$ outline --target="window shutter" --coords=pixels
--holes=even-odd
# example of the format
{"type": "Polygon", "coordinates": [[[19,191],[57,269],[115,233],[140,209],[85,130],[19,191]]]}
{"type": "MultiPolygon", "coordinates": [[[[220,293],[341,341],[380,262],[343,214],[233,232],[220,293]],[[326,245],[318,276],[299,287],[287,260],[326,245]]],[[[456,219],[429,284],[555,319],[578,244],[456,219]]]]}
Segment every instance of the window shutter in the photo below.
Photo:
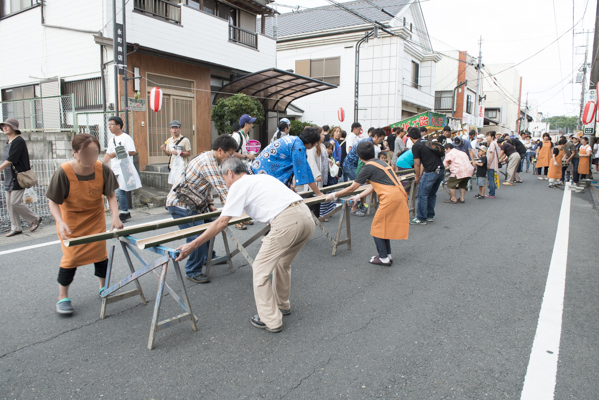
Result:
{"type": "Polygon", "coordinates": [[[295,63],[295,73],[303,76],[310,77],[310,60],[296,60],[295,63]]]}

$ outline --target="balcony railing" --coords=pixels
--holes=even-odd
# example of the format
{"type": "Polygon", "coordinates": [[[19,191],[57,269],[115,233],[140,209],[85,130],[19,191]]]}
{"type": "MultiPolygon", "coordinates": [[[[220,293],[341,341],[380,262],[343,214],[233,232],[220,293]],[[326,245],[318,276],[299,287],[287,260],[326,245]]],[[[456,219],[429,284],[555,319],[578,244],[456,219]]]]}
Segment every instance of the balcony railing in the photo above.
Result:
{"type": "Polygon", "coordinates": [[[250,47],[250,48],[257,49],[258,47],[258,34],[254,33],[232,25],[229,25],[229,41],[250,47]]]}
{"type": "Polygon", "coordinates": [[[134,10],[152,16],[156,18],[163,19],[169,22],[177,24],[181,24],[181,12],[180,5],[171,3],[165,0],[134,0],[134,10]]]}

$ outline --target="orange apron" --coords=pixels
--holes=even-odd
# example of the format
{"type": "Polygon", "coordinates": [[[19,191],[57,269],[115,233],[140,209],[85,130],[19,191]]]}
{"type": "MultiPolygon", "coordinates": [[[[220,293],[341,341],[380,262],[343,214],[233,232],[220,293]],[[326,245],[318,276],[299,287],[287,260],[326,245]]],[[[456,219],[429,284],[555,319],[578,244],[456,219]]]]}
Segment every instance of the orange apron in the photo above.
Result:
{"type": "Polygon", "coordinates": [[[564,150],[560,149],[558,154],[555,158],[559,166],[555,166],[553,162],[553,159],[550,160],[550,163],[547,176],[549,179],[561,179],[562,173],[562,160],[565,154],[564,150]]]}
{"type": "Polygon", "coordinates": [[[579,150],[579,155],[578,173],[587,175],[590,174],[590,157],[584,157],[580,156],[580,154],[591,154],[591,150],[590,145],[585,145],[587,146],[581,146],[579,150]]]}
{"type": "Polygon", "coordinates": [[[538,156],[536,166],[538,168],[544,167],[548,167],[552,164],[551,155],[551,149],[552,151],[551,142],[549,141],[544,141],[541,143],[543,143],[538,156]]]}
{"type": "MultiPolygon", "coordinates": [[[[61,165],[69,180],[69,193],[67,199],[59,206],[63,220],[68,226],[71,232],[68,236],[72,238],[105,232],[106,228],[103,195],[104,180],[102,163],[98,161],[94,164],[95,172],[94,181],[79,181],[70,163],[67,162],[61,165]]],[[[65,247],[59,234],[63,255],[60,268],[73,268],[102,261],[107,259],[106,241],[102,241],[71,247],[65,247]]]]}
{"type": "Polygon", "coordinates": [[[370,232],[372,236],[383,239],[400,240],[408,239],[409,229],[409,212],[407,195],[403,187],[395,174],[390,167],[384,167],[374,162],[367,162],[366,164],[372,165],[384,171],[394,184],[394,186],[385,185],[373,182],[370,182],[378,196],[380,203],[373,220],[370,232]]]}

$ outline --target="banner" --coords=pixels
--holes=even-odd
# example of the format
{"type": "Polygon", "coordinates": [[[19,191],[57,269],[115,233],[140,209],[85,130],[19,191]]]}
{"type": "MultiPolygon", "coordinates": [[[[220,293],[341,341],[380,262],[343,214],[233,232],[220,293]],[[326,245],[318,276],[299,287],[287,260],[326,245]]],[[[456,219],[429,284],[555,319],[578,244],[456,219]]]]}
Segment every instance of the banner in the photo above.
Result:
{"type": "Polygon", "coordinates": [[[399,122],[390,125],[390,128],[401,127],[406,131],[411,127],[426,127],[429,132],[439,130],[443,128],[447,124],[447,119],[446,115],[430,112],[425,112],[399,122]]]}

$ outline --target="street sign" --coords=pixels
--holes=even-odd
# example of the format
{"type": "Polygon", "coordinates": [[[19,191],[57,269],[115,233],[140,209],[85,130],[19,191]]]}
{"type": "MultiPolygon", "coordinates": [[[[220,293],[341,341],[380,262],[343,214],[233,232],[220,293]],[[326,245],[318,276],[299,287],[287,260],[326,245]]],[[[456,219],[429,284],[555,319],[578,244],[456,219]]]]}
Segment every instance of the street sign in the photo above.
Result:
{"type": "MultiPolygon", "coordinates": [[[[146,99],[141,99],[137,100],[133,97],[129,97],[128,100],[128,108],[132,111],[146,111],[146,99]]],[[[124,96],[121,96],[121,103],[124,108],[125,102],[125,100],[124,96]]]]}
{"type": "Polygon", "coordinates": [[[116,23],[117,31],[116,41],[117,49],[117,55],[118,75],[124,75],[126,69],[123,67],[125,54],[125,47],[123,39],[123,25],[116,23]]]}

